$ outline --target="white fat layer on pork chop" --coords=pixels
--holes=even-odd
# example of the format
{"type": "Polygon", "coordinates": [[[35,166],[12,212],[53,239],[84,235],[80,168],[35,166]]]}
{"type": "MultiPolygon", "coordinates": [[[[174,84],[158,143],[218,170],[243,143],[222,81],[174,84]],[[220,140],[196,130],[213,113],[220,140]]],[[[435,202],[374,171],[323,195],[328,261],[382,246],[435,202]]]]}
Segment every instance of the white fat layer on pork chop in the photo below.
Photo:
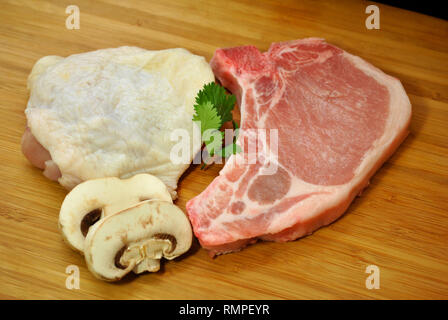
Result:
{"type": "MultiPolygon", "coordinates": [[[[28,80],[30,98],[25,112],[28,120],[28,126],[35,137],[49,153],[61,172],[59,183],[69,189],[82,181],[100,177],[113,176],[125,178],[137,173],[145,172],[158,176],[174,194],[178,179],[189,164],[173,164],[170,160],[170,150],[177,143],[169,138],[174,129],[186,129],[192,138],[193,125],[192,120],[194,100],[197,93],[205,84],[214,81],[214,75],[205,59],[180,48],[157,51],[150,51],[135,47],[120,47],[73,55],[66,58],[55,56],[48,56],[41,59],[35,64],[28,80]]],[[[190,162],[193,156],[198,150],[191,150],[190,162]]]]}

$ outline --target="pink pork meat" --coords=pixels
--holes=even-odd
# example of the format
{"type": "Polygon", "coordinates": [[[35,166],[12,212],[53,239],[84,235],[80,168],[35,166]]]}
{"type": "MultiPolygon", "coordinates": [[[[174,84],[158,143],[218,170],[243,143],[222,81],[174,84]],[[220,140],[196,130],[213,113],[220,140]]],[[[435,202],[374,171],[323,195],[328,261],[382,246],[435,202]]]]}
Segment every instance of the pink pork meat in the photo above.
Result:
{"type": "Polygon", "coordinates": [[[411,104],[399,80],[386,74],[365,61],[319,39],[311,38],[287,42],[273,43],[267,52],[263,53],[253,46],[247,46],[217,50],[210,63],[218,80],[236,96],[241,110],[241,132],[237,141],[244,151],[230,157],[216,179],[201,194],[187,202],[187,211],[195,232],[202,246],[210,251],[211,256],[237,251],[258,239],[279,242],[295,240],[331,223],[343,214],[353,200],[368,184],[371,177],[397,148],[407,135],[411,116],[411,104]],[[255,140],[257,144],[255,163],[247,160],[253,155],[253,148],[247,146],[255,140]],[[262,139],[260,134],[254,134],[255,129],[266,129],[266,138],[262,139]],[[277,145],[270,135],[272,129],[277,130],[277,145]]]}

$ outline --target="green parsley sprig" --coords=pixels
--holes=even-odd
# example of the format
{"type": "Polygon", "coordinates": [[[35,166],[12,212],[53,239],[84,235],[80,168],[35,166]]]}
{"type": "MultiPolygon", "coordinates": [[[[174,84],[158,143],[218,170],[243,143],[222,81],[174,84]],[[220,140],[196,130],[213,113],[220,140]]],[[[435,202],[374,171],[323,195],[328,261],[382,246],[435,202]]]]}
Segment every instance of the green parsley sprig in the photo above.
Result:
{"type": "Polygon", "coordinates": [[[241,151],[239,146],[235,144],[238,131],[238,124],[233,120],[232,111],[236,102],[235,96],[226,94],[225,88],[213,82],[208,84],[204,85],[203,89],[199,91],[196,97],[196,103],[194,106],[195,113],[193,117],[193,121],[199,121],[201,126],[201,138],[207,150],[208,154],[212,157],[216,155],[227,157],[241,151]],[[220,131],[223,124],[228,121],[232,121],[234,133],[233,143],[228,145],[223,148],[224,132],[220,131]]]}

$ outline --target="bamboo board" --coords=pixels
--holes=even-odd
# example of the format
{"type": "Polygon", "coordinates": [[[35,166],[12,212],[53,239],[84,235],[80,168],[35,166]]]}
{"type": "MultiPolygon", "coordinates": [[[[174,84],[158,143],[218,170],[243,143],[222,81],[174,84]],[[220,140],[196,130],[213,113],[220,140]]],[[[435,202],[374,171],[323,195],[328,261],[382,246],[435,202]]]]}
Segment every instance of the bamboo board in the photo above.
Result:
{"type": "MultiPolygon", "coordinates": [[[[80,10],[80,30],[69,30],[65,27],[66,9],[74,1],[0,1],[0,176],[2,183],[0,187],[0,298],[9,299],[351,299],[448,299],[448,22],[380,4],[380,30],[368,30],[365,26],[367,1],[176,1],[168,2],[105,0],[101,1],[75,1],[80,10]],[[411,133],[399,149],[371,180],[371,185],[338,221],[301,240],[283,244],[262,242],[236,253],[212,259],[195,243],[190,253],[181,259],[165,263],[160,273],[128,277],[120,283],[107,283],[96,280],[86,269],[83,258],[63,243],[57,227],[58,212],[66,191],[56,183],[49,181],[21,155],[20,140],[26,121],[24,113],[28,97],[26,81],[33,64],[42,56],[54,54],[63,56],[103,48],[131,45],[152,49],[183,47],[210,60],[215,48],[252,44],[265,51],[271,42],[311,37],[319,37],[365,59],[402,81],[413,106],[411,133]],[[80,269],[80,289],[66,289],[66,267],[74,264],[80,269]],[[377,265],[380,271],[380,288],[369,290],[365,284],[368,265],[377,265]]],[[[220,166],[216,165],[205,171],[192,166],[180,181],[178,205],[184,209],[186,201],[201,192],[219,172],[220,166]]]]}

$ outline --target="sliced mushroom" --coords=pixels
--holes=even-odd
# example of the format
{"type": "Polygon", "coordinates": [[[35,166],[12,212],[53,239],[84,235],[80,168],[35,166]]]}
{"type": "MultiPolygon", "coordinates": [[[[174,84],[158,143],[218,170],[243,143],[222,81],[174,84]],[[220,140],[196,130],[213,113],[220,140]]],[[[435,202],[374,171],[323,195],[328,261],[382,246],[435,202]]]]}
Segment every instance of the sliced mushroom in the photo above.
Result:
{"type": "Polygon", "coordinates": [[[84,253],[86,262],[89,269],[97,278],[108,281],[115,281],[120,279],[132,270],[136,273],[141,273],[146,271],[153,272],[158,271],[160,267],[160,259],[163,257],[169,260],[173,259],[188,251],[192,242],[192,229],[188,219],[181,209],[169,202],[157,200],[150,200],[103,218],[90,229],[84,242],[84,253]]]}
{"type": "Polygon", "coordinates": [[[62,204],[59,216],[59,226],[63,236],[67,243],[74,249],[82,253],[84,246],[84,240],[90,227],[104,217],[127,208],[145,200],[152,199],[157,199],[172,202],[170,194],[164,183],[156,177],[149,174],[139,174],[127,179],[120,179],[115,177],[111,177],[91,180],[86,181],[78,185],[67,195],[62,204]]]}

